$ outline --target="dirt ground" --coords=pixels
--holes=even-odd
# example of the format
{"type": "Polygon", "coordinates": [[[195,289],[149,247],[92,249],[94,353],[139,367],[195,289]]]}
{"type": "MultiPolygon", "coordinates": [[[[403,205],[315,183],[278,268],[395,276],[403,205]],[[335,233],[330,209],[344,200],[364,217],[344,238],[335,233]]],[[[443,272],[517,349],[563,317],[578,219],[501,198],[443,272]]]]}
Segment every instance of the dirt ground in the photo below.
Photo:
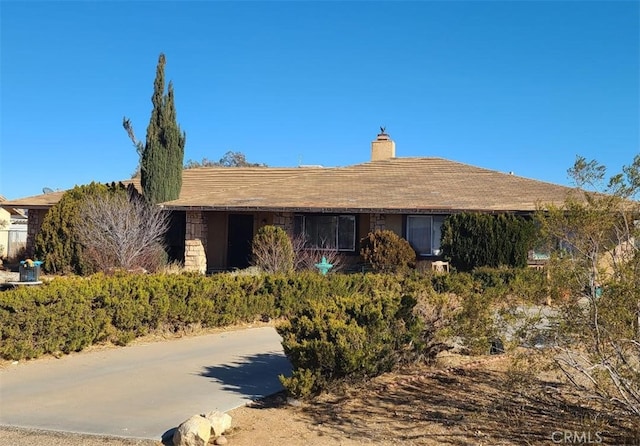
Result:
{"type": "MultiPolygon", "coordinates": [[[[581,407],[571,403],[572,390],[543,372],[533,377],[525,371],[514,372],[508,355],[469,358],[455,355],[443,355],[435,366],[421,366],[381,376],[365,384],[347,387],[339,391],[323,395],[312,402],[299,403],[279,394],[231,412],[233,427],[226,435],[229,445],[237,446],[272,445],[314,446],[337,445],[347,446],[381,444],[466,446],[471,445],[545,445],[579,443],[614,445],[640,445],[640,437],[630,421],[618,415],[581,407]]],[[[7,428],[0,428],[0,445],[25,446],[41,445],[54,446],[162,446],[160,441],[100,437],[7,428]]]]}

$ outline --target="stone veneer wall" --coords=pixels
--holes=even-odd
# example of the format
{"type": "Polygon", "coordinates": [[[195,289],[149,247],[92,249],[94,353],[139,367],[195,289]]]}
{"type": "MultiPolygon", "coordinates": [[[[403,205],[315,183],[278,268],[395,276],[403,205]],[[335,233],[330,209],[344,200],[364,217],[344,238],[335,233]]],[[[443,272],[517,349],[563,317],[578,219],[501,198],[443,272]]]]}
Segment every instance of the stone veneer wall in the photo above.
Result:
{"type": "Polygon", "coordinates": [[[273,215],[273,225],[281,228],[285,230],[289,236],[293,236],[294,226],[294,217],[293,213],[287,212],[278,212],[273,215]]]}
{"type": "Polygon", "coordinates": [[[184,266],[186,270],[195,271],[205,274],[207,270],[207,260],[206,256],[207,240],[207,221],[204,211],[186,211],[185,249],[185,261],[184,266]]]}
{"type": "Polygon", "coordinates": [[[370,225],[369,229],[371,233],[378,230],[382,230],[386,229],[386,222],[385,215],[383,214],[376,213],[374,214],[370,214],[370,225]]]}
{"type": "Polygon", "coordinates": [[[45,216],[48,210],[46,209],[29,209],[28,212],[27,240],[26,241],[26,256],[33,259],[35,254],[35,240],[36,236],[40,230],[45,216]]]}

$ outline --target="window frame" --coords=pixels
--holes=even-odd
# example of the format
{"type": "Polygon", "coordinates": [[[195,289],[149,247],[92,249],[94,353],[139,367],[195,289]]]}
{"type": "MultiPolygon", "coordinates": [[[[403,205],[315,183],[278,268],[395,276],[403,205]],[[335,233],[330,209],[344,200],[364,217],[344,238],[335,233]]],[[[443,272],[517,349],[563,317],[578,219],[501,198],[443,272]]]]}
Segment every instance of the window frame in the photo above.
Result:
{"type": "Polygon", "coordinates": [[[440,239],[437,240],[437,248],[435,248],[436,244],[433,242],[436,240],[434,228],[434,222],[436,218],[440,218],[440,230],[436,232],[441,238],[441,228],[447,215],[439,214],[411,214],[405,216],[404,227],[405,225],[404,232],[405,238],[410,244],[419,257],[438,257],[442,255],[442,249],[440,245],[440,239]],[[430,235],[429,252],[420,252],[416,247],[416,243],[410,239],[410,220],[428,219],[430,235]]]}
{"type": "Polygon", "coordinates": [[[298,236],[301,234],[307,235],[307,219],[311,218],[334,217],[336,218],[336,228],[333,242],[336,247],[326,247],[316,246],[313,240],[306,241],[312,246],[309,246],[310,249],[316,249],[322,251],[335,251],[339,252],[352,253],[356,252],[358,242],[357,233],[358,219],[356,214],[344,214],[332,213],[330,214],[294,214],[294,236],[298,236]],[[340,218],[346,218],[344,217],[351,219],[353,227],[351,236],[353,241],[350,248],[339,248],[340,234],[340,218]],[[301,224],[295,222],[296,218],[301,220],[301,224]],[[301,231],[297,233],[296,228],[301,231]]]}

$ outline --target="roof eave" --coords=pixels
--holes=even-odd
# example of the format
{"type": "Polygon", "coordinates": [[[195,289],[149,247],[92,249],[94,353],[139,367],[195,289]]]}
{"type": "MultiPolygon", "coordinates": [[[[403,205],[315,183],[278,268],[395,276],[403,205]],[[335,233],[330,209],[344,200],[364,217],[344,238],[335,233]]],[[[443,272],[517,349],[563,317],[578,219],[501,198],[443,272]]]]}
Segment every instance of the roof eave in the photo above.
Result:
{"type": "Polygon", "coordinates": [[[456,213],[468,212],[530,214],[536,211],[533,209],[496,209],[442,208],[381,208],[341,207],[281,207],[259,206],[214,206],[198,205],[194,206],[176,205],[159,205],[164,209],[171,211],[195,211],[228,212],[283,212],[316,213],[341,213],[364,214],[380,213],[389,214],[439,214],[446,215],[456,213]]]}

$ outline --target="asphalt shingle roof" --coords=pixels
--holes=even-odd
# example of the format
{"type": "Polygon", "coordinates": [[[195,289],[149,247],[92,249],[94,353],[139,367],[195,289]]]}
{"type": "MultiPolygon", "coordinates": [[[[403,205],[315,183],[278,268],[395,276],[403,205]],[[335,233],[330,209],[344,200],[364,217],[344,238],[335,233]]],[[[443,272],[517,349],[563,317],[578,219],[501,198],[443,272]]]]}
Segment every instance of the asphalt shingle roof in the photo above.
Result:
{"type": "Polygon", "coordinates": [[[271,209],[309,211],[342,211],[416,212],[472,210],[485,211],[534,211],[537,203],[561,203],[573,189],[567,187],[529,179],[438,158],[395,158],[344,167],[328,168],[225,168],[213,167],[186,170],[183,175],[183,187],[179,199],[165,203],[166,207],[181,209],[195,208],[206,209],[271,209]]]}
{"type": "MultiPolygon", "coordinates": [[[[228,210],[271,210],[325,212],[351,211],[356,212],[419,213],[470,210],[495,212],[502,211],[534,211],[538,203],[561,203],[573,189],[566,187],[438,158],[393,158],[344,167],[324,168],[317,167],[283,168],[251,167],[241,168],[207,167],[188,169],[183,172],[183,185],[179,199],[162,204],[167,208],[178,209],[228,210]]],[[[63,192],[47,194],[6,202],[9,206],[27,208],[45,208],[57,203],[63,192]]]]}

